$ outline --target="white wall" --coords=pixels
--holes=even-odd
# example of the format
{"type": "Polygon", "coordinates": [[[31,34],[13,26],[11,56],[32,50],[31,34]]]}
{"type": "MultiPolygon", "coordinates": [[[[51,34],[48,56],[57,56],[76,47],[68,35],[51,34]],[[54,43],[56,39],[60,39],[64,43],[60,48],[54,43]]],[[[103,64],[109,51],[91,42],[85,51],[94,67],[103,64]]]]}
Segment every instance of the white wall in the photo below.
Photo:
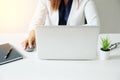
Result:
{"type": "MultiPolygon", "coordinates": [[[[32,17],[36,7],[36,5],[38,1],[39,0],[0,0],[0,33],[13,32],[11,33],[18,32],[16,33],[21,32],[26,32],[28,29],[28,25],[32,17]]],[[[120,34],[120,0],[95,0],[97,8],[98,8],[98,13],[99,13],[102,25],[101,30],[102,33],[109,32],[107,33],[112,32],[119,32],[120,34]]]]}
{"type": "Polygon", "coordinates": [[[100,18],[102,27],[101,25],[101,33],[120,33],[120,0],[95,0],[98,11],[100,18]]]}
{"type": "Polygon", "coordinates": [[[0,0],[0,33],[17,33],[26,32],[28,29],[28,25],[31,19],[31,17],[32,17],[35,10],[36,6],[38,0],[0,0]]]}

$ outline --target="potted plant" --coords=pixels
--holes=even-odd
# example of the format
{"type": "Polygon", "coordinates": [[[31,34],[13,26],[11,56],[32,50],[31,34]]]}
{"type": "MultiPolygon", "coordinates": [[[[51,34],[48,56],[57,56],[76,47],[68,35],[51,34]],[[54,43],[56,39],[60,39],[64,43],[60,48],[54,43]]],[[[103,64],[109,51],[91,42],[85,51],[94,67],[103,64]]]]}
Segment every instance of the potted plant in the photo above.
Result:
{"type": "Polygon", "coordinates": [[[100,60],[105,60],[109,59],[110,53],[110,48],[111,42],[107,37],[105,38],[101,38],[101,45],[102,47],[100,49],[100,54],[99,52],[100,56],[99,54],[100,60]]]}

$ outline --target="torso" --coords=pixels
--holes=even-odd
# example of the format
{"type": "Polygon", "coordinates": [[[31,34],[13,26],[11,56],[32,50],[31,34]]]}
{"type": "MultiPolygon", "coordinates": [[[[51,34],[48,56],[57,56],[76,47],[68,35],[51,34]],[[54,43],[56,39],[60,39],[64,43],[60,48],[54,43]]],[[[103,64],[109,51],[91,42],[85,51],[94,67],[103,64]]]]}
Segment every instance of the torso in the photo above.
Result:
{"type": "MultiPolygon", "coordinates": [[[[90,0],[81,0],[79,1],[80,3],[79,2],[78,4],[78,0],[73,0],[73,1],[70,14],[69,13],[69,17],[66,25],[83,25],[84,23],[84,8],[87,2],[88,1],[90,0]]],[[[50,0],[46,0],[47,2],[46,6],[47,4],[47,12],[48,10],[46,17],[45,25],[58,25],[59,21],[59,16],[58,18],[59,14],[59,11],[53,11],[50,6],[52,6],[50,4],[50,0]]]]}

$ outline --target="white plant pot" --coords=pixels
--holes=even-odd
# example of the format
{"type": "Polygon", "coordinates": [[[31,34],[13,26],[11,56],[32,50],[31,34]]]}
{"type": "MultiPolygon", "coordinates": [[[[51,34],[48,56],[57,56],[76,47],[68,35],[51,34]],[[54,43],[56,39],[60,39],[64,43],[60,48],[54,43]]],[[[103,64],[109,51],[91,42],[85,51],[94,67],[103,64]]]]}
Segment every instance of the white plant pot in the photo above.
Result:
{"type": "Polygon", "coordinates": [[[108,60],[110,57],[110,51],[104,51],[100,50],[99,53],[99,59],[102,60],[108,60]]]}

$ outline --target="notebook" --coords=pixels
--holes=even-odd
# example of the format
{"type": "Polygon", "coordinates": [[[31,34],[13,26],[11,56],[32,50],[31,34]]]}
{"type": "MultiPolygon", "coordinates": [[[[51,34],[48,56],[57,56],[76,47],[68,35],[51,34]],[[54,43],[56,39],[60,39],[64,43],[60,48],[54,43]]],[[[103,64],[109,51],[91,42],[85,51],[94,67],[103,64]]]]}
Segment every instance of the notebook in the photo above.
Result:
{"type": "Polygon", "coordinates": [[[6,43],[1,45],[0,46],[0,65],[4,64],[18,60],[23,59],[23,57],[16,49],[12,47],[13,46],[8,43],[6,43]],[[9,55],[8,58],[5,58],[5,57],[10,49],[11,48],[13,49],[11,50],[9,55]]]}

